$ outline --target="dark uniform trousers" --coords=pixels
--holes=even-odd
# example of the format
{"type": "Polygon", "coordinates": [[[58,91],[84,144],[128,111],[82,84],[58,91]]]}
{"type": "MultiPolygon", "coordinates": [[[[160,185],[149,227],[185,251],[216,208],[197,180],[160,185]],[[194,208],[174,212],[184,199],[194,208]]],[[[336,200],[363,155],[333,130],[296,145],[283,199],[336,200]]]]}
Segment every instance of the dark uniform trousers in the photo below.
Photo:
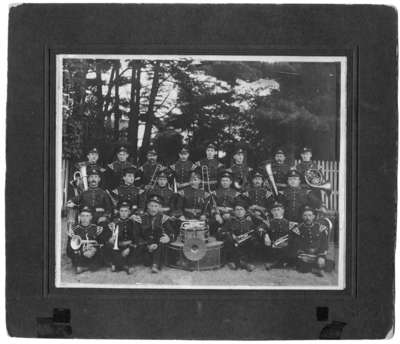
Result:
{"type": "Polygon", "coordinates": [[[219,239],[222,239],[224,243],[223,251],[226,262],[233,262],[237,265],[239,265],[241,261],[247,262],[249,259],[253,250],[257,246],[255,234],[253,236],[251,233],[251,238],[241,244],[236,245],[236,242],[232,234],[238,236],[246,233],[255,228],[255,225],[253,221],[247,217],[244,217],[240,219],[236,217],[232,217],[232,218],[225,222],[223,226],[222,231],[219,236],[219,239]]]}
{"type": "Polygon", "coordinates": [[[190,186],[182,190],[183,194],[178,200],[177,204],[177,208],[179,212],[179,215],[184,215],[188,219],[198,219],[205,211],[205,197],[206,199],[205,191],[201,189],[197,189],[190,186]]]}
{"type": "MultiPolygon", "coordinates": [[[[81,245],[80,249],[75,250],[70,247],[71,238],[68,238],[67,245],[67,256],[71,258],[73,266],[77,266],[96,267],[101,266],[104,262],[104,252],[103,248],[99,246],[95,247],[96,251],[95,255],[93,257],[89,258],[84,255],[86,249],[86,245],[81,245]]],[[[99,234],[97,234],[98,225],[92,224],[87,226],[83,226],[80,224],[78,224],[73,227],[74,234],[80,236],[82,240],[96,240],[100,244],[104,245],[108,240],[110,236],[110,232],[105,229],[99,234]]]]}
{"type": "Polygon", "coordinates": [[[154,264],[161,268],[163,264],[165,252],[166,244],[160,243],[160,239],[164,232],[166,234],[170,237],[170,241],[173,241],[175,237],[175,233],[173,228],[170,223],[168,216],[164,215],[160,213],[153,216],[147,213],[146,213],[141,216],[142,222],[141,224],[135,222],[136,231],[139,233],[144,242],[144,245],[139,245],[139,249],[138,256],[144,259],[144,264],[147,266],[154,264]],[[152,244],[157,244],[158,248],[150,253],[148,246],[152,244]]]}
{"type": "MultiPolygon", "coordinates": [[[[172,171],[173,169],[175,179],[178,184],[184,184],[189,183],[191,174],[195,169],[195,165],[189,160],[185,161],[177,160],[175,164],[171,166],[172,171]]],[[[181,189],[186,186],[178,186],[178,189],[181,189]]]]}
{"type": "Polygon", "coordinates": [[[274,262],[283,263],[292,263],[295,257],[295,249],[294,245],[295,235],[290,230],[290,221],[284,218],[280,219],[270,219],[270,227],[266,230],[272,244],[278,239],[288,234],[288,245],[284,247],[280,248],[266,247],[267,255],[267,259],[274,262]]]}
{"type": "Polygon", "coordinates": [[[134,225],[133,221],[129,219],[118,219],[113,222],[118,226],[118,250],[114,250],[115,244],[108,243],[107,245],[108,253],[111,259],[111,263],[119,269],[125,266],[131,266],[138,263],[140,250],[140,245],[143,245],[144,241],[140,239],[140,233],[138,232],[138,228],[134,225]],[[124,241],[129,241],[133,242],[129,245],[125,246],[122,245],[124,241]]]}
{"type": "Polygon", "coordinates": [[[81,207],[86,206],[91,207],[94,211],[92,223],[97,223],[98,219],[103,216],[110,216],[112,209],[112,204],[110,199],[107,193],[102,189],[98,187],[94,188],[90,188],[74,198],[73,197],[73,202],[81,207]]]}
{"type": "Polygon", "coordinates": [[[208,168],[208,172],[210,184],[210,189],[214,191],[217,187],[219,174],[223,168],[225,166],[221,163],[220,163],[218,159],[207,159],[207,158],[200,161],[200,166],[207,166],[208,168]]]}
{"type": "Polygon", "coordinates": [[[298,262],[302,269],[307,269],[307,265],[311,266],[315,264],[318,257],[326,258],[327,253],[328,249],[328,229],[323,225],[314,221],[312,224],[301,223],[299,226],[299,235],[296,239],[296,248],[297,254],[303,253],[312,255],[316,257],[315,260],[311,259],[307,264],[302,260],[298,259],[298,262]]]}

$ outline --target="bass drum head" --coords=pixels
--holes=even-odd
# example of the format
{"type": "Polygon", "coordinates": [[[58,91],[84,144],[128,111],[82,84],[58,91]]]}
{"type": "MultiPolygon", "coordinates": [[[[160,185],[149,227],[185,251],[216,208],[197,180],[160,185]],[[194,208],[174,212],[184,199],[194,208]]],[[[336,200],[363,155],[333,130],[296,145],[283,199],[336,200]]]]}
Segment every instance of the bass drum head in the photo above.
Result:
{"type": "Polygon", "coordinates": [[[192,261],[198,261],[202,259],[206,255],[207,251],[206,244],[203,240],[196,238],[191,238],[193,239],[186,240],[184,244],[183,251],[184,256],[189,260],[192,261]]]}

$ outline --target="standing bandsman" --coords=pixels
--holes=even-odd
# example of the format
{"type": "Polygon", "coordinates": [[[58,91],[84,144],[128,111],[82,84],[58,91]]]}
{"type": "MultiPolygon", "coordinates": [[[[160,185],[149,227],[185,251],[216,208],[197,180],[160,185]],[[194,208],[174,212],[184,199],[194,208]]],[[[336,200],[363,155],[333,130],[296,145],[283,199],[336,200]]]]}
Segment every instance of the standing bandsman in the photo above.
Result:
{"type": "Polygon", "coordinates": [[[110,189],[112,189],[116,187],[120,184],[123,173],[124,170],[128,168],[135,168],[137,167],[128,161],[129,155],[128,149],[124,146],[122,146],[118,148],[117,153],[117,159],[108,165],[109,168],[111,172],[111,180],[109,184],[110,189]]]}
{"type": "Polygon", "coordinates": [[[317,169],[317,165],[311,160],[312,156],[312,152],[311,148],[307,147],[302,148],[302,149],[300,153],[301,159],[301,163],[297,164],[296,168],[299,172],[301,176],[301,180],[302,184],[306,184],[305,183],[304,175],[307,170],[313,169],[317,169]]]}
{"type": "MultiPolygon", "coordinates": [[[[93,147],[88,150],[87,155],[86,154],[87,160],[85,161],[79,162],[75,164],[75,169],[80,172],[82,168],[82,167],[86,167],[86,170],[92,169],[96,169],[100,171],[101,175],[106,171],[99,163],[99,152],[97,148],[93,147]]],[[[80,180],[76,186],[80,188],[78,189],[83,192],[84,188],[82,180],[80,180]]]]}
{"type": "Polygon", "coordinates": [[[143,239],[145,244],[144,246],[143,253],[145,259],[148,265],[151,265],[151,269],[152,273],[158,273],[162,267],[162,263],[164,259],[165,245],[173,239],[174,235],[174,230],[169,221],[169,217],[161,213],[161,209],[163,200],[158,195],[153,195],[147,200],[146,211],[142,216],[134,215],[132,216],[138,231],[143,239]]]}
{"type": "Polygon", "coordinates": [[[103,261],[102,249],[100,245],[104,245],[107,241],[110,235],[110,232],[102,227],[96,225],[92,223],[93,216],[91,207],[83,206],[80,211],[80,215],[79,216],[80,222],[73,227],[68,234],[68,238],[67,255],[71,258],[73,266],[75,267],[77,275],[90,269],[102,265],[103,261]],[[79,236],[81,240],[90,240],[90,243],[84,243],[77,247],[71,247],[71,240],[74,241],[74,236],[79,236]]]}
{"type": "Polygon", "coordinates": [[[132,207],[132,211],[139,209],[140,203],[140,195],[143,191],[134,185],[135,179],[136,169],[133,167],[129,167],[124,169],[122,173],[122,178],[123,182],[115,189],[114,188],[113,193],[117,198],[119,203],[124,201],[130,203],[132,207]]]}
{"type": "Polygon", "coordinates": [[[189,160],[189,149],[185,146],[179,151],[179,159],[172,165],[170,167],[173,172],[176,182],[178,191],[187,187],[191,184],[190,180],[191,174],[196,168],[192,161],[189,160]]]}
{"type": "Polygon", "coordinates": [[[196,172],[192,172],[190,180],[190,186],[185,188],[180,191],[181,195],[179,199],[177,208],[182,216],[181,220],[190,219],[195,219],[206,220],[205,209],[206,192],[200,188],[201,180],[200,175],[196,172]]]}
{"type": "MultiPolygon", "coordinates": [[[[275,152],[273,161],[271,163],[271,167],[274,179],[275,182],[278,190],[282,190],[283,189],[287,186],[286,181],[286,176],[290,169],[290,165],[286,162],[286,157],[285,152],[281,149],[279,149],[275,152]]],[[[266,164],[270,161],[266,161],[261,164],[260,169],[261,167],[264,172],[266,164]]]]}
{"type": "Polygon", "coordinates": [[[131,205],[128,201],[123,201],[118,204],[118,218],[110,222],[108,226],[112,233],[108,241],[107,246],[111,260],[111,271],[115,272],[121,270],[125,270],[127,274],[133,274],[133,265],[137,263],[139,246],[141,242],[140,236],[133,222],[130,218],[131,210],[131,205]]]}
{"type": "Polygon", "coordinates": [[[209,179],[211,191],[216,189],[218,182],[218,177],[221,170],[223,169],[224,165],[221,163],[219,161],[216,157],[217,152],[216,147],[215,145],[211,143],[207,146],[206,151],[206,158],[196,163],[198,167],[199,165],[201,169],[202,166],[207,166],[208,170],[209,179]]]}
{"type": "Polygon", "coordinates": [[[309,190],[301,186],[300,173],[296,170],[290,170],[287,176],[287,180],[288,186],[281,193],[278,198],[285,206],[285,210],[286,218],[291,221],[297,222],[301,222],[302,216],[302,212],[303,208],[307,205],[312,207],[317,208],[321,207],[321,201],[309,190]]]}
{"type": "Polygon", "coordinates": [[[233,159],[233,163],[229,170],[232,174],[233,178],[233,183],[236,189],[240,190],[245,189],[248,183],[249,179],[249,175],[252,170],[250,167],[248,167],[245,161],[245,152],[241,147],[234,152],[233,159]]]}
{"type": "Polygon", "coordinates": [[[245,269],[250,272],[254,270],[255,266],[249,263],[249,259],[256,246],[256,239],[255,235],[258,230],[257,227],[250,217],[246,216],[246,212],[247,206],[246,202],[240,199],[236,199],[234,207],[234,213],[232,217],[224,223],[220,236],[223,238],[224,244],[224,250],[226,259],[228,262],[228,267],[233,270],[240,268],[245,269]]]}
{"type": "Polygon", "coordinates": [[[101,180],[100,173],[99,169],[91,169],[87,171],[88,175],[88,189],[77,196],[76,196],[71,200],[67,202],[67,207],[73,207],[77,206],[81,207],[88,206],[94,210],[93,218],[93,222],[99,224],[107,221],[112,213],[112,203],[110,199],[108,194],[102,189],[98,186],[101,180]]]}
{"type": "Polygon", "coordinates": [[[326,258],[328,251],[328,231],[327,227],[319,223],[315,222],[315,212],[313,208],[309,207],[305,207],[303,213],[303,221],[299,226],[299,234],[297,242],[297,267],[300,272],[311,272],[319,277],[323,276],[322,271],[326,264],[326,258]]]}
{"type": "Polygon", "coordinates": [[[150,196],[155,195],[159,196],[163,200],[161,206],[161,211],[165,214],[170,214],[174,210],[175,200],[175,195],[173,191],[168,184],[168,177],[166,171],[162,171],[157,174],[156,180],[156,184],[154,188],[150,189],[146,192],[144,194],[147,200],[148,200],[150,196]]]}
{"type": "Polygon", "coordinates": [[[165,167],[161,165],[158,161],[158,154],[154,149],[150,149],[147,154],[147,160],[139,169],[140,179],[140,183],[147,191],[152,187],[151,182],[155,182],[157,177],[158,173],[165,170],[165,167]]]}

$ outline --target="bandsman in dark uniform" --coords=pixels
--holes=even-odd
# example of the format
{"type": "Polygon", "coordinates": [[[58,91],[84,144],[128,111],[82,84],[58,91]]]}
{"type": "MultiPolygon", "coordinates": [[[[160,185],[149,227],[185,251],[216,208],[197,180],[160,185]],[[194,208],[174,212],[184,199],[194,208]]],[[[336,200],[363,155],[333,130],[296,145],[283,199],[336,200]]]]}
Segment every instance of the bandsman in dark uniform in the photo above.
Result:
{"type": "Polygon", "coordinates": [[[251,175],[252,186],[249,187],[247,191],[242,194],[249,198],[250,209],[255,209],[259,211],[264,215],[267,211],[267,207],[268,205],[267,200],[272,194],[267,188],[263,187],[263,174],[258,171],[254,171],[251,175]]]}
{"type": "Polygon", "coordinates": [[[143,215],[133,215],[132,218],[135,222],[137,229],[144,241],[143,254],[147,264],[145,265],[151,265],[151,269],[152,273],[158,273],[161,269],[164,258],[165,247],[172,239],[173,241],[175,235],[174,230],[169,221],[169,217],[163,214],[161,211],[163,201],[158,195],[153,195],[147,200],[146,211],[143,215]]]}
{"type": "Polygon", "coordinates": [[[236,198],[239,194],[236,190],[231,187],[233,179],[231,172],[226,171],[221,174],[220,178],[220,182],[219,186],[215,192],[215,198],[216,204],[221,215],[223,220],[229,219],[230,215],[233,210],[235,204],[236,198]]]}
{"type": "Polygon", "coordinates": [[[136,169],[133,167],[129,167],[124,169],[122,173],[122,178],[123,182],[115,189],[113,191],[113,195],[115,195],[119,203],[123,202],[123,201],[131,203],[132,209],[130,210],[134,211],[138,210],[140,206],[140,196],[143,191],[134,185],[135,179],[136,169]]]}
{"type": "Polygon", "coordinates": [[[196,165],[200,167],[200,172],[202,167],[203,166],[207,166],[208,170],[209,180],[211,190],[215,190],[217,186],[218,182],[218,177],[224,166],[216,157],[217,152],[216,147],[214,144],[209,144],[206,149],[206,158],[196,163],[196,165]]]}
{"type": "Polygon", "coordinates": [[[146,189],[144,190],[148,190],[153,186],[149,184],[155,181],[159,172],[164,171],[166,169],[162,164],[158,162],[158,157],[157,153],[154,149],[150,149],[147,154],[147,161],[139,168],[140,180],[140,185],[146,189]]]}
{"type": "Polygon", "coordinates": [[[92,223],[93,214],[91,208],[87,206],[83,206],[80,211],[80,223],[73,226],[68,234],[68,238],[67,255],[71,258],[73,266],[75,267],[77,275],[92,268],[99,267],[103,262],[103,256],[102,247],[107,241],[110,235],[110,232],[102,227],[96,225],[92,223]],[[74,242],[74,236],[79,236],[81,240],[86,241],[77,247],[71,247],[71,238],[74,242]]]}
{"type": "Polygon", "coordinates": [[[289,264],[293,262],[293,257],[294,253],[293,242],[298,232],[297,223],[287,220],[284,216],[284,205],[276,201],[272,206],[270,210],[272,217],[269,221],[269,226],[267,226],[264,238],[264,243],[267,248],[267,257],[268,261],[264,266],[268,270],[276,268],[284,268],[289,264]]]}
{"type": "Polygon", "coordinates": [[[173,190],[169,187],[168,182],[168,177],[166,171],[162,171],[158,173],[157,178],[156,185],[151,189],[144,193],[147,201],[150,196],[155,195],[159,196],[163,200],[162,205],[160,210],[165,214],[170,214],[175,208],[176,198],[173,190]]]}
{"type": "Polygon", "coordinates": [[[326,264],[326,259],[328,251],[328,231],[327,227],[315,221],[315,210],[310,207],[305,207],[303,213],[303,221],[299,226],[299,235],[297,241],[297,269],[301,272],[308,272],[310,271],[321,278],[323,275],[322,271],[326,264]]]}
{"type": "Polygon", "coordinates": [[[81,208],[87,206],[94,210],[93,219],[93,223],[99,224],[108,221],[108,220],[112,213],[112,204],[108,194],[102,189],[98,186],[101,180],[100,171],[96,169],[88,170],[88,189],[72,199],[67,204],[68,207],[75,207],[77,206],[81,208]]]}
{"type": "Polygon", "coordinates": [[[316,208],[321,208],[321,201],[309,190],[301,186],[300,181],[301,176],[297,170],[290,170],[287,176],[287,180],[288,186],[279,194],[278,200],[284,204],[285,208],[285,212],[286,218],[290,221],[301,222],[302,218],[302,212],[303,208],[307,205],[316,208]]]}
{"type": "Polygon", "coordinates": [[[190,180],[191,174],[196,168],[196,166],[193,162],[189,160],[189,152],[188,147],[184,146],[179,153],[179,160],[176,161],[175,164],[171,165],[170,168],[173,172],[174,177],[177,185],[177,190],[181,190],[187,187],[191,184],[190,180]]]}
{"type": "Polygon", "coordinates": [[[120,146],[122,147],[119,147],[116,153],[117,153],[117,159],[108,165],[109,170],[110,168],[111,174],[110,183],[107,184],[110,189],[113,189],[118,186],[121,182],[122,174],[123,176],[123,171],[128,168],[136,168],[136,166],[130,162],[128,161],[129,155],[128,149],[124,146],[120,146]]]}
{"type": "MultiPolygon", "coordinates": [[[[290,165],[286,162],[286,157],[285,153],[282,149],[278,149],[275,153],[273,161],[271,163],[271,167],[274,179],[276,185],[278,190],[282,190],[283,189],[287,186],[286,181],[286,177],[290,169],[290,165]]],[[[269,164],[269,161],[264,161],[260,166],[260,168],[264,171],[265,171],[265,167],[268,162],[269,164]]]]}
{"type": "Polygon", "coordinates": [[[255,266],[250,263],[250,256],[256,246],[256,234],[258,230],[257,227],[250,217],[246,216],[246,212],[247,206],[246,202],[240,199],[235,200],[234,215],[224,223],[220,236],[224,242],[224,249],[225,257],[228,263],[228,267],[233,270],[240,268],[245,269],[250,272],[254,270],[255,266]]]}
{"type": "Polygon", "coordinates": [[[190,219],[195,219],[206,220],[205,208],[206,204],[206,192],[200,188],[201,180],[200,175],[196,172],[192,172],[190,180],[190,186],[185,188],[179,192],[182,194],[178,201],[178,209],[182,216],[181,220],[190,219]]]}
{"type": "Polygon", "coordinates": [[[238,191],[243,190],[248,186],[249,180],[249,174],[251,173],[252,169],[248,167],[245,161],[245,151],[240,148],[235,151],[233,158],[233,162],[232,166],[227,170],[232,173],[233,179],[233,185],[238,191]]]}
{"type": "Polygon", "coordinates": [[[316,164],[311,160],[312,156],[312,152],[311,148],[307,147],[303,147],[300,153],[301,158],[301,162],[296,165],[297,172],[298,170],[301,176],[301,180],[302,184],[306,184],[305,182],[304,175],[307,170],[314,169],[318,169],[316,164]]]}
{"type": "Polygon", "coordinates": [[[138,259],[139,246],[141,243],[140,234],[137,227],[130,218],[131,212],[131,204],[126,201],[121,201],[118,206],[119,217],[110,222],[108,226],[112,233],[108,241],[107,247],[110,253],[111,261],[111,271],[115,272],[121,270],[125,270],[127,274],[133,274],[133,265],[137,263],[138,259]]]}

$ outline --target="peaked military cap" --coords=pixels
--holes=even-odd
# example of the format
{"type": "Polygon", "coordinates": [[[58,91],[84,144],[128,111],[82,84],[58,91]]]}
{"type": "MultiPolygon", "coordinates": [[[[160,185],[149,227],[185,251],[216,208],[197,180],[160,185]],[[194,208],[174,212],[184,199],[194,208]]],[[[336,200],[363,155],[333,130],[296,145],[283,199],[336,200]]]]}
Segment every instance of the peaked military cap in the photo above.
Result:
{"type": "Polygon", "coordinates": [[[315,214],[315,209],[311,207],[306,205],[303,209],[302,211],[303,215],[305,213],[303,212],[310,211],[314,214],[315,214]]]}
{"type": "Polygon", "coordinates": [[[99,153],[99,152],[97,148],[96,147],[92,147],[88,150],[87,154],[94,153],[100,154],[99,153]]]}
{"type": "Polygon", "coordinates": [[[180,151],[180,153],[185,154],[185,153],[189,153],[189,150],[187,146],[183,146],[180,151]]]}
{"type": "Polygon", "coordinates": [[[280,154],[286,155],[285,154],[285,153],[283,149],[278,149],[275,151],[275,155],[280,154]]]}
{"type": "Polygon", "coordinates": [[[124,176],[129,173],[131,174],[135,174],[136,172],[136,168],[134,167],[128,167],[124,169],[123,170],[123,176],[124,176]]]}
{"type": "Polygon", "coordinates": [[[93,168],[88,168],[87,173],[88,176],[92,175],[96,175],[100,176],[101,175],[101,171],[96,167],[91,167],[93,168]]]}
{"type": "Polygon", "coordinates": [[[224,171],[220,174],[220,179],[224,178],[226,177],[231,179],[232,181],[233,179],[232,173],[226,170],[224,171]]]}
{"type": "Polygon", "coordinates": [[[292,177],[300,177],[301,175],[296,169],[292,169],[288,172],[287,177],[287,178],[292,177]]]}
{"type": "Polygon", "coordinates": [[[128,153],[128,149],[124,146],[122,146],[118,148],[117,153],[124,152],[128,153]]]}
{"type": "Polygon", "coordinates": [[[121,207],[125,207],[130,208],[131,207],[131,203],[127,201],[122,201],[118,203],[117,208],[118,209],[123,208],[121,207]]]}
{"type": "Polygon", "coordinates": [[[80,213],[82,213],[86,212],[92,214],[93,214],[93,209],[91,207],[87,206],[82,206],[80,209],[80,213]]]}
{"type": "Polygon", "coordinates": [[[208,149],[209,148],[215,149],[216,151],[216,147],[213,143],[209,143],[211,144],[208,144],[206,148],[208,149]]]}
{"type": "Polygon", "coordinates": [[[308,147],[303,147],[301,151],[301,153],[303,153],[310,152],[311,154],[312,150],[312,149],[308,147]]]}
{"type": "Polygon", "coordinates": [[[277,201],[275,201],[272,205],[270,209],[273,210],[271,209],[280,208],[284,208],[283,204],[277,201]]]}
{"type": "Polygon", "coordinates": [[[151,194],[147,200],[147,204],[151,202],[156,202],[154,203],[162,204],[164,199],[163,198],[163,197],[159,195],[153,194],[152,196],[151,194]]]}

